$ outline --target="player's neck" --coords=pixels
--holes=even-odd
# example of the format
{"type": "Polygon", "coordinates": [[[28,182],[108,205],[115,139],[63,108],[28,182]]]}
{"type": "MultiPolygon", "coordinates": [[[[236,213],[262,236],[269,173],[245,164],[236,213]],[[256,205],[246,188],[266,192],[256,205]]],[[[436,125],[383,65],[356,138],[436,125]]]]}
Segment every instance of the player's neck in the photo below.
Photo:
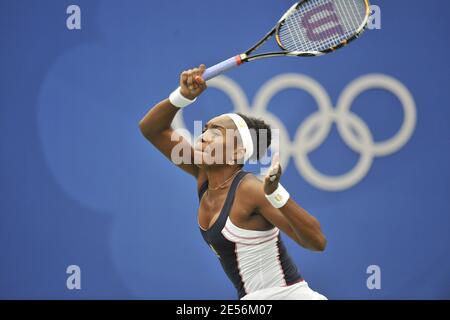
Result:
{"type": "Polygon", "coordinates": [[[208,180],[208,187],[211,189],[215,189],[221,186],[226,186],[230,184],[233,179],[242,168],[238,166],[234,166],[226,165],[227,166],[210,167],[206,169],[206,173],[208,180]]]}

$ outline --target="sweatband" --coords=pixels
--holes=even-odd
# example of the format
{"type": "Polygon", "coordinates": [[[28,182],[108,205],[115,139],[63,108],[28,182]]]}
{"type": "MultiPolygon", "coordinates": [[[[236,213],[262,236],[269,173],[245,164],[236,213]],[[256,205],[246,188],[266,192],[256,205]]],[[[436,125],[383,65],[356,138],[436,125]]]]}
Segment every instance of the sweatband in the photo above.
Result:
{"type": "Polygon", "coordinates": [[[192,100],[190,100],[183,96],[180,91],[181,88],[179,87],[171,93],[169,97],[169,100],[172,105],[178,108],[183,108],[187,106],[196,101],[196,98],[192,100]]]}
{"type": "Polygon", "coordinates": [[[265,196],[274,207],[278,209],[282,207],[286,204],[289,199],[290,195],[286,189],[279,183],[277,188],[273,193],[269,195],[265,195],[265,196]]]}

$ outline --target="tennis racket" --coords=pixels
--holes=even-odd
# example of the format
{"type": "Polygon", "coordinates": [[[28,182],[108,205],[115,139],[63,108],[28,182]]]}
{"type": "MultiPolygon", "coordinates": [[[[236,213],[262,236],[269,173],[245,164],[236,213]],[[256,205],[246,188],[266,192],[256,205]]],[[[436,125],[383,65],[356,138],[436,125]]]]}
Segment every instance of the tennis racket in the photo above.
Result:
{"type": "Polygon", "coordinates": [[[203,78],[209,80],[244,63],[264,58],[284,56],[300,56],[307,57],[318,56],[332,52],[346,45],[363,33],[367,24],[370,13],[370,6],[368,0],[303,0],[293,5],[282,17],[272,30],[251,48],[244,53],[240,54],[215,65],[204,71],[203,78]],[[257,54],[253,53],[274,36],[281,51],[257,54]]]}

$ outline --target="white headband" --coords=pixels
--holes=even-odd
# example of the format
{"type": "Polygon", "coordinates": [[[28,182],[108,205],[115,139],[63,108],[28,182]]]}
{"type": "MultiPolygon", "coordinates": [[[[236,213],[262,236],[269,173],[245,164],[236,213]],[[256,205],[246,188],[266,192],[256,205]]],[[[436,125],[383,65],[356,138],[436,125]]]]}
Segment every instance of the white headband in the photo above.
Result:
{"type": "Polygon", "coordinates": [[[244,162],[246,161],[252,156],[253,152],[253,142],[250,131],[245,121],[242,117],[235,113],[227,113],[229,114],[224,114],[231,118],[235,124],[239,132],[245,151],[244,162]]]}

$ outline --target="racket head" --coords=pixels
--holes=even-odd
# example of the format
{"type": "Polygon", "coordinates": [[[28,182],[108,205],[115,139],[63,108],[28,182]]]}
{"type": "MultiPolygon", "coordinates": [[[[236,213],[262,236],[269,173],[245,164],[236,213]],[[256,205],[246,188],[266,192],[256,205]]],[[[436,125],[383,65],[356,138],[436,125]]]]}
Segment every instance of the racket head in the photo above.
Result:
{"type": "Polygon", "coordinates": [[[370,13],[370,5],[368,0],[303,0],[291,7],[282,17],[276,27],[275,36],[277,43],[286,55],[301,56],[316,56],[332,52],[346,45],[358,37],[364,32],[367,25],[370,13]]]}

